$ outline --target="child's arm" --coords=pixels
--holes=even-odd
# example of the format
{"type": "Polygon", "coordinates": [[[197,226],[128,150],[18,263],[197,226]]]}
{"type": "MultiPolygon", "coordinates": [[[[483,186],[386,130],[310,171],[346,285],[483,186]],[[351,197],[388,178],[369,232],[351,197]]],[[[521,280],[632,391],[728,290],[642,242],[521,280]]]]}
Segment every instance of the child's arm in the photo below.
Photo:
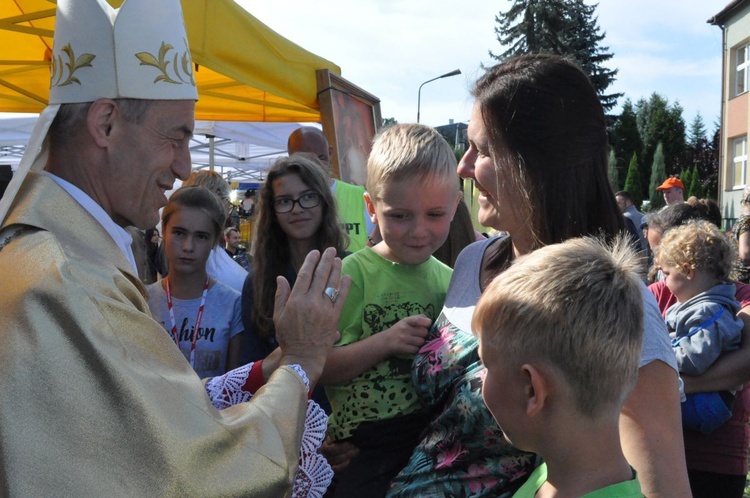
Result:
{"type": "Polygon", "coordinates": [[[344,346],[336,347],[329,353],[323,373],[319,382],[324,385],[334,385],[343,384],[347,382],[391,356],[398,354],[416,354],[424,342],[432,321],[424,315],[419,314],[404,318],[390,328],[359,341],[344,346]]]}
{"type": "Polygon", "coordinates": [[[715,363],[699,376],[695,377],[682,375],[686,393],[707,392],[715,392],[725,390],[732,390],[750,380],[750,306],[745,306],[737,315],[743,322],[742,336],[740,349],[724,353],[719,357],[715,363]]]}
{"type": "Polygon", "coordinates": [[[731,311],[720,304],[716,304],[705,307],[685,320],[678,320],[677,338],[673,341],[672,345],[676,355],[680,372],[689,375],[700,375],[719,358],[722,352],[733,346],[737,346],[740,341],[740,332],[743,325],[741,320],[733,315],[731,311]]]}

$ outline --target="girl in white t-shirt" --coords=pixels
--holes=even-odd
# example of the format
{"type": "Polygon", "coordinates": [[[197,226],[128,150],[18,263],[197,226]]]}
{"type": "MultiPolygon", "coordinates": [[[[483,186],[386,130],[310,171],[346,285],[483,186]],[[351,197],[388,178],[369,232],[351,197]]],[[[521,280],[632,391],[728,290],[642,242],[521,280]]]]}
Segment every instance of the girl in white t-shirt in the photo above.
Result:
{"type": "Polygon", "coordinates": [[[170,335],[201,378],[221,375],[239,366],[242,341],[241,294],[207,275],[206,262],[212,249],[218,242],[224,222],[224,207],[215,194],[201,186],[189,186],[177,190],[171,197],[162,214],[163,243],[169,266],[168,276],[160,281],[148,286],[151,313],[170,335]]]}

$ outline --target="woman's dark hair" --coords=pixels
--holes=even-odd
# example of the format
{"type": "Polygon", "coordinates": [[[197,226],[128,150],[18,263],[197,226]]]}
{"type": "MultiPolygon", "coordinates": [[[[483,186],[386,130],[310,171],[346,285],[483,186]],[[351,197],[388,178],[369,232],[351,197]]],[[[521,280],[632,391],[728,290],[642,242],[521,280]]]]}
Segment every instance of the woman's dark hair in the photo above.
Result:
{"type": "Polygon", "coordinates": [[[267,338],[274,335],[273,314],[274,300],[276,289],[276,277],[283,274],[290,261],[291,255],[288,240],[279,223],[273,207],[274,201],[273,182],[278,178],[289,175],[296,175],[311,189],[318,193],[322,198],[322,223],[316,234],[315,249],[322,251],[329,247],[335,247],[339,256],[343,256],[345,248],[348,244],[348,237],[339,226],[336,205],[328,184],[328,176],[324,173],[323,168],[312,155],[299,153],[288,157],[279,158],[268,171],[266,180],[260,190],[256,210],[257,216],[254,229],[253,252],[253,316],[260,335],[267,338]]]}
{"type": "MultiPolygon", "coordinates": [[[[496,166],[498,190],[495,194],[502,198],[529,229],[533,249],[585,235],[603,235],[610,237],[624,229],[624,223],[608,179],[608,143],[605,115],[595,90],[588,78],[576,64],[560,56],[549,54],[529,54],[510,59],[489,69],[478,81],[472,93],[480,110],[488,141],[489,152],[496,166]]],[[[492,269],[507,264],[510,248],[498,254],[500,260],[490,264],[492,269]]]]}
{"type": "Polygon", "coordinates": [[[147,243],[147,244],[151,244],[151,240],[155,234],[159,236],[159,233],[158,229],[154,228],[150,228],[145,230],[145,232],[144,236],[147,243]]]}
{"type": "Polygon", "coordinates": [[[713,199],[698,199],[694,196],[689,198],[686,202],[669,205],[653,214],[648,216],[648,229],[657,231],[662,233],[671,228],[685,224],[687,221],[696,219],[709,221],[721,229],[722,214],[718,205],[713,199]]]}
{"type": "Polygon", "coordinates": [[[475,233],[470,212],[465,202],[462,199],[458,204],[455,215],[450,225],[449,233],[446,241],[432,254],[435,258],[452,268],[453,268],[459,253],[468,245],[476,240],[475,233]]]}

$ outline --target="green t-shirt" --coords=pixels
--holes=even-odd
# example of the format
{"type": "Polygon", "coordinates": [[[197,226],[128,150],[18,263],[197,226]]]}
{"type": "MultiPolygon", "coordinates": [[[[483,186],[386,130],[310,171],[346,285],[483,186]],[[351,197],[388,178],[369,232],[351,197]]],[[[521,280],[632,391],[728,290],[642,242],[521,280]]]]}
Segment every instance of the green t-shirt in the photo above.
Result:
{"type": "MultiPolygon", "coordinates": [[[[442,309],[452,269],[432,257],[420,265],[402,265],[382,258],[368,246],[343,260],[341,273],[350,275],[352,284],[338,324],[342,339],[335,346],[342,346],[356,342],[389,328],[405,317],[422,313],[434,321],[442,309]]],[[[420,411],[421,407],[412,381],[411,372],[414,355],[399,355],[388,358],[345,384],[325,387],[333,411],[329,421],[329,431],[335,440],[346,438],[361,422],[383,420],[420,411]]]]}
{"type": "MultiPolygon", "coordinates": [[[[585,495],[580,498],[644,498],[640,487],[635,470],[633,470],[633,479],[608,486],[585,495]]],[[[546,463],[544,463],[535,469],[524,484],[518,490],[513,496],[513,498],[533,498],[541,487],[547,480],[547,468],[546,463]]]]}

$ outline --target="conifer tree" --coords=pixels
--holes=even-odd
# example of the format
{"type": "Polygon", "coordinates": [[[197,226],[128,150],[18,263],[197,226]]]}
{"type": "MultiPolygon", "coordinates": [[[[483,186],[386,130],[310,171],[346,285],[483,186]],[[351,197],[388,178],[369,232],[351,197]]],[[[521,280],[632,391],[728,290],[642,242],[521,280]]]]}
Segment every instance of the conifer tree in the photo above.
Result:
{"type": "Polygon", "coordinates": [[[650,182],[649,186],[650,202],[651,210],[653,211],[658,209],[665,205],[665,202],[661,191],[657,191],[656,189],[667,177],[665,167],[663,146],[660,141],[656,148],[652,165],[650,182]]]}
{"type": "Polygon", "coordinates": [[[616,192],[620,190],[620,186],[619,175],[617,164],[618,163],[614,149],[610,149],[609,159],[608,164],[608,175],[611,187],[616,192]]]}
{"type": "Polygon", "coordinates": [[[687,200],[690,196],[694,196],[700,199],[705,198],[705,193],[702,187],[702,184],[697,164],[696,163],[691,174],[691,182],[689,190],[690,194],[686,198],[687,200]]]}
{"type": "Polygon", "coordinates": [[[642,191],[637,155],[633,154],[629,164],[628,172],[623,190],[624,190],[632,194],[634,205],[638,207],[642,205],[643,198],[641,193],[642,191]]]}
{"type": "Polygon", "coordinates": [[[595,15],[596,5],[587,5],[581,0],[514,0],[508,12],[501,12],[495,16],[496,24],[495,31],[498,41],[505,51],[498,54],[489,51],[491,58],[501,61],[513,56],[530,53],[549,52],[573,58],[589,76],[606,112],[614,106],[621,93],[607,94],[606,90],[614,81],[618,70],[606,68],[604,64],[613,57],[608,47],[600,46],[606,35],[601,32],[595,15]]]}
{"type": "Polygon", "coordinates": [[[637,125],[635,109],[630,99],[626,99],[623,104],[621,114],[617,117],[611,130],[610,137],[612,146],[617,153],[618,159],[618,170],[620,178],[624,178],[627,174],[628,162],[634,153],[640,154],[643,148],[643,143],[640,136],[637,125]]]}
{"type": "Polygon", "coordinates": [[[692,183],[692,171],[689,167],[682,170],[679,176],[680,180],[683,182],[684,188],[684,196],[687,200],[687,198],[692,195],[691,193],[690,187],[692,183]]]}

